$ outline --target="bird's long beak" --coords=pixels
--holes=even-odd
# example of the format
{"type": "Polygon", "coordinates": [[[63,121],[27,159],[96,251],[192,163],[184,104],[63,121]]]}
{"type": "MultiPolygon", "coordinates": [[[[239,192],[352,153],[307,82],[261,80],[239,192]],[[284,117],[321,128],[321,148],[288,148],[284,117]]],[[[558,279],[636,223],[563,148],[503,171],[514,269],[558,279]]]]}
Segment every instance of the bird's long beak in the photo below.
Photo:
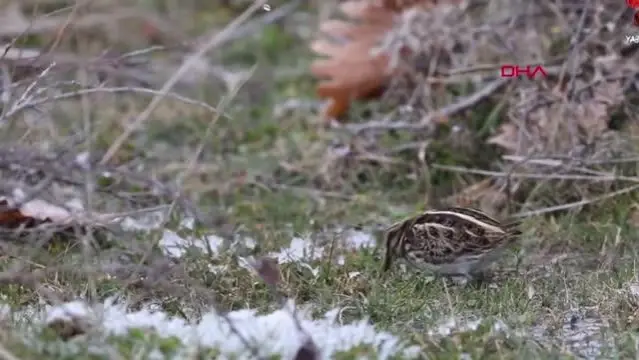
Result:
{"type": "Polygon", "coordinates": [[[384,260],[382,268],[382,273],[383,273],[387,272],[392,264],[393,257],[392,253],[392,249],[386,249],[385,257],[384,260]]]}

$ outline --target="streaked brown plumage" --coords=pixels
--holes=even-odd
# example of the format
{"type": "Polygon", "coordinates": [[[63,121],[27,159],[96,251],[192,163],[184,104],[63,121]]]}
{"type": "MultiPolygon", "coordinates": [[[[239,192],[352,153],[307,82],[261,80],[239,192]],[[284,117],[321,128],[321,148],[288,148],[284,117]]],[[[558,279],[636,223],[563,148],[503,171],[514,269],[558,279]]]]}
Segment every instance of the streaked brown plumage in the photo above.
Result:
{"type": "Polygon", "coordinates": [[[395,258],[399,258],[420,269],[443,275],[468,277],[479,272],[497,258],[503,249],[517,239],[521,233],[518,228],[519,222],[514,222],[503,224],[493,218],[478,210],[469,208],[452,207],[439,210],[426,211],[417,216],[401,221],[390,226],[386,232],[386,253],[382,271],[387,271],[395,258]]]}

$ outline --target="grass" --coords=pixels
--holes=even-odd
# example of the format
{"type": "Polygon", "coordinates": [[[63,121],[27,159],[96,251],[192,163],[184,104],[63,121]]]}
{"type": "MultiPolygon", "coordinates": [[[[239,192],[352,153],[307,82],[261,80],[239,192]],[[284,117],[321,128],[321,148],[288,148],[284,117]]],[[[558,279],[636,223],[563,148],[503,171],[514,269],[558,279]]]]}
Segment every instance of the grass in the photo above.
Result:
{"type": "MultiPolygon", "coordinates": [[[[295,107],[276,116],[274,111],[290,98],[312,99],[312,80],[304,73],[289,70],[305,69],[310,60],[303,39],[273,24],[251,38],[238,40],[224,49],[221,62],[231,67],[259,63],[256,77],[241,90],[229,111],[230,118],[220,117],[210,138],[201,139],[210,117],[183,105],[164,104],[145,128],[118,156],[119,162],[144,164],[144,170],[167,182],[185,173],[188,162],[202,140],[207,145],[192,174],[185,179],[184,188],[205,212],[223,220],[214,227],[198,225],[191,229],[178,225],[186,215],[177,213],[168,226],[182,239],[232,232],[214,252],[192,246],[177,260],[167,261],[161,240],[167,237],[162,228],[135,234],[107,234],[105,244],[92,247],[90,253],[76,241],[54,241],[42,252],[10,242],[8,255],[0,258],[0,267],[8,272],[18,259],[29,259],[24,272],[37,277],[38,283],[16,279],[0,288],[3,301],[15,311],[35,306],[52,294],[62,302],[80,298],[98,302],[115,295],[124,296],[134,310],[153,306],[178,319],[198,319],[214,305],[222,313],[254,308],[261,315],[278,310],[281,295],[311,309],[309,315],[316,318],[337,307],[341,324],[367,320],[379,331],[386,331],[417,347],[422,357],[442,359],[461,358],[553,359],[574,358],[629,358],[638,356],[639,297],[636,259],[638,228],[628,220],[637,201],[637,193],[570,212],[525,220],[523,240],[497,264],[489,283],[463,286],[395,266],[388,274],[380,274],[382,248],[371,246],[353,249],[343,244],[346,233],[355,227],[379,241],[379,228],[430,205],[430,194],[444,193],[461,186],[459,179],[439,171],[426,172],[409,160],[396,166],[381,167],[362,161],[322,168],[334,140],[344,135],[318,128],[314,111],[295,107]],[[281,263],[281,279],[276,292],[243,265],[243,258],[262,256],[286,248],[295,236],[324,248],[320,258],[281,263]],[[255,246],[248,246],[244,239],[253,238],[255,246]],[[288,72],[287,77],[269,76],[288,72]]],[[[62,328],[30,330],[17,320],[28,321],[28,316],[10,322],[0,334],[0,351],[16,359],[45,358],[148,358],[157,348],[165,356],[179,354],[181,340],[160,330],[152,331],[141,327],[110,335],[89,331],[68,341],[62,328]],[[100,349],[98,356],[87,349],[100,349]]],[[[122,114],[95,103],[92,110],[98,124],[97,145],[107,147],[122,131],[114,119],[122,114]]],[[[440,163],[474,163],[471,155],[442,142],[432,156],[440,163]]],[[[374,358],[379,355],[373,346],[360,345],[334,354],[335,359],[374,358]]],[[[391,148],[402,144],[401,136],[384,136],[384,147],[391,148]]],[[[202,348],[196,358],[216,358],[219,348],[202,348]]],[[[480,120],[495,109],[478,109],[472,117],[480,120]]],[[[489,136],[480,121],[474,121],[482,137],[489,136]]],[[[143,106],[130,101],[132,108],[143,106]]]]}

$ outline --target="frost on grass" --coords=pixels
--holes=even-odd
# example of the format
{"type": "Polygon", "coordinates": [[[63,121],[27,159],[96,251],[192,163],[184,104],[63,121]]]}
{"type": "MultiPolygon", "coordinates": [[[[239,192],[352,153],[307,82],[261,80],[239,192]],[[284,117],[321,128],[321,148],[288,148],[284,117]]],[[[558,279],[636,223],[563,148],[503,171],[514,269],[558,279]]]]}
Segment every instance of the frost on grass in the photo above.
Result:
{"type": "Polygon", "coordinates": [[[186,248],[191,247],[195,247],[205,252],[209,252],[210,255],[215,256],[219,255],[221,249],[224,243],[224,239],[215,235],[207,235],[200,238],[190,237],[182,237],[170,230],[164,230],[163,235],[161,239],[159,245],[165,254],[166,255],[178,258],[182,256],[186,252],[186,248]]]}
{"type": "MultiPolygon", "coordinates": [[[[147,308],[137,311],[129,311],[126,305],[110,300],[103,304],[91,307],[82,302],[74,302],[55,307],[49,307],[40,318],[49,326],[56,323],[56,329],[65,328],[63,324],[82,324],[81,329],[66,332],[72,336],[86,328],[86,323],[93,324],[91,334],[103,334],[127,337],[133,331],[151,332],[161,338],[175,338],[180,340],[182,354],[200,349],[211,349],[222,358],[255,358],[244,338],[265,357],[276,355],[284,359],[292,359],[310,335],[322,358],[334,358],[337,353],[363,350],[369,358],[382,359],[400,355],[405,358],[413,358],[417,353],[417,348],[406,345],[393,335],[386,332],[379,332],[365,319],[344,325],[337,319],[340,309],[328,312],[324,317],[315,320],[310,317],[310,308],[293,311],[294,305],[290,300],[285,308],[263,315],[258,315],[255,310],[250,309],[231,312],[224,317],[212,312],[201,317],[199,321],[193,322],[170,316],[161,311],[153,311],[147,308]],[[229,326],[227,319],[234,325],[229,326]]],[[[331,234],[307,234],[300,236],[291,236],[289,244],[267,254],[279,264],[294,262],[315,270],[312,264],[332,251],[338,264],[344,264],[344,253],[377,245],[372,234],[347,228],[331,234]]],[[[124,228],[133,231],[160,230],[162,235],[158,243],[165,255],[176,258],[184,256],[188,250],[196,250],[214,258],[222,256],[224,251],[233,251],[240,248],[255,249],[256,241],[247,237],[225,239],[212,233],[197,236],[187,235],[193,226],[184,221],[176,232],[163,227],[161,218],[150,218],[144,221],[130,219],[122,222],[124,228]]],[[[238,256],[237,260],[240,266],[251,268],[250,259],[238,256]]],[[[210,270],[216,272],[224,271],[225,265],[211,265],[210,270]]]]}
{"type": "MultiPolygon", "coordinates": [[[[180,318],[172,317],[163,312],[146,310],[128,311],[126,305],[109,298],[104,304],[91,307],[81,301],[75,301],[56,306],[48,306],[34,317],[32,311],[23,314],[17,313],[17,318],[26,319],[35,325],[40,324],[50,327],[55,323],[59,329],[63,324],[91,324],[91,330],[85,333],[107,339],[102,335],[127,336],[133,331],[153,332],[160,338],[171,338],[178,339],[180,344],[174,357],[180,357],[198,350],[209,349],[217,353],[219,358],[231,358],[246,359],[255,358],[243,339],[248,341],[261,357],[279,356],[283,359],[292,359],[309,334],[319,351],[321,358],[327,359],[332,358],[338,353],[352,351],[356,348],[365,348],[375,350],[366,352],[371,358],[382,359],[398,356],[405,358],[415,358],[418,350],[415,346],[408,346],[389,333],[379,332],[367,321],[363,320],[348,324],[339,324],[337,317],[339,309],[330,311],[323,317],[316,320],[311,319],[308,309],[298,308],[294,315],[300,321],[296,324],[293,315],[294,302],[289,301],[284,308],[265,315],[259,315],[253,310],[241,310],[228,313],[225,318],[214,312],[207,313],[198,322],[189,322],[180,318]],[[239,336],[230,327],[228,321],[232,323],[239,336]],[[304,331],[298,329],[298,323],[304,331]]],[[[103,350],[92,346],[97,353],[103,350]]],[[[25,342],[35,341],[25,337],[25,342]]],[[[73,336],[84,332],[76,331],[73,336]]],[[[65,351],[72,351],[71,347],[65,351]]]]}
{"type": "Polygon", "coordinates": [[[545,325],[541,324],[532,328],[530,332],[533,338],[541,342],[548,342],[553,343],[584,359],[595,359],[601,356],[602,350],[606,350],[606,344],[610,345],[613,343],[610,339],[606,339],[606,332],[608,325],[605,321],[596,315],[596,308],[589,312],[587,308],[581,309],[574,309],[563,314],[563,320],[559,329],[550,329],[545,325]]]}
{"type": "MultiPolygon", "coordinates": [[[[267,254],[271,258],[276,259],[278,264],[291,263],[296,263],[309,269],[316,276],[319,268],[312,266],[313,262],[323,259],[329,252],[333,251],[337,265],[343,265],[345,261],[344,253],[361,249],[375,247],[376,243],[375,238],[372,234],[362,231],[350,229],[339,229],[330,240],[326,240],[326,234],[306,234],[302,236],[292,236],[289,244],[267,254]]],[[[164,229],[159,244],[165,255],[176,258],[182,257],[189,248],[195,248],[215,258],[221,255],[224,250],[227,241],[223,238],[214,234],[208,234],[197,237],[191,236],[183,236],[172,230],[164,229]]],[[[227,250],[233,251],[238,248],[255,249],[256,241],[251,237],[234,238],[227,250]]],[[[128,220],[125,228],[133,230],[148,230],[155,227],[128,220]]],[[[239,266],[251,270],[250,264],[254,262],[253,258],[239,256],[237,260],[239,266]]],[[[229,266],[225,265],[209,265],[210,271],[216,273],[224,272],[229,266]]],[[[192,224],[185,220],[181,223],[181,228],[192,229],[192,224]]]]}
{"type": "Polygon", "coordinates": [[[556,347],[579,358],[588,359],[600,358],[607,345],[613,344],[612,339],[607,339],[605,334],[608,326],[603,320],[591,314],[585,308],[566,312],[559,327],[551,329],[545,324],[539,324],[532,327],[518,328],[512,328],[503,321],[495,318],[483,318],[471,315],[447,317],[441,320],[432,327],[425,330],[431,339],[449,339],[462,334],[472,334],[483,337],[490,336],[501,336],[513,339],[533,339],[539,344],[556,347]]]}

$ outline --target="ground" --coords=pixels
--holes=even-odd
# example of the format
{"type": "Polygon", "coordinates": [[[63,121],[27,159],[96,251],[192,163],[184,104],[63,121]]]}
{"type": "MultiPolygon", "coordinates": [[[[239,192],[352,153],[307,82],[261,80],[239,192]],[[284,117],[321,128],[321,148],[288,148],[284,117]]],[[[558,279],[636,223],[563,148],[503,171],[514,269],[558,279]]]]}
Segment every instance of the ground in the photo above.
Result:
{"type": "MultiPolygon", "coordinates": [[[[490,269],[485,283],[464,285],[395,265],[389,273],[380,273],[383,250],[381,232],[385,226],[426,208],[432,195],[459,188],[458,179],[443,171],[422,171],[414,160],[388,166],[358,158],[336,170],[328,159],[347,135],[319,126],[313,80],[306,70],[312,58],[299,29],[311,17],[302,10],[292,22],[269,24],[222,47],[211,59],[223,66],[228,86],[233,69],[247,72],[254,63],[258,64],[236,94],[215,83],[183,92],[225,113],[221,116],[179,100],[164,99],[141,128],[133,132],[108,165],[94,165],[95,188],[60,183],[55,193],[77,198],[104,213],[116,213],[171,204],[171,215],[164,208],[125,215],[119,228],[49,236],[15,238],[9,231],[2,240],[0,294],[5,304],[0,351],[7,359],[54,358],[125,358],[175,355],[185,357],[181,346],[201,342],[194,357],[211,358],[254,347],[270,358],[293,358],[304,342],[304,329],[325,358],[354,359],[361,355],[371,358],[502,358],[636,358],[639,320],[639,279],[637,273],[637,192],[564,211],[524,218],[522,238],[490,269]],[[181,199],[160,197],[148,179],[183,190],[181,199]]],[[[122,118],[134,119],[148,103],[148,97],[134,91],[125,97],[106,91],[99,98],[83,98],[71,103],[53,102],[42,122],[32,121],[35,115],[15,116],[17,123],[4,134],[6,146],[22,146],[42,152],[66,144],[79,132],[92,134],[71,149],[75,159],[91,150],[99,160],[127,127],[122,118]]],[[[439,162],[454,165],[476,161],[442,143],[433,156],[439,162]]],[[[221,28],[238,13],[231,9],[208,13],[221,28]]],[[[351,121],[365,118],[377,104],[352,108],[351,121]]],[[[383,139],[388,150],[403,145],[403,137],[390,134],[383,139]]],[[[49,171],[54,174],[66,173],[67,165],[54,163],[49,171]]],[[[205,27],[201,18],[194,27],[205,27]]]]}

